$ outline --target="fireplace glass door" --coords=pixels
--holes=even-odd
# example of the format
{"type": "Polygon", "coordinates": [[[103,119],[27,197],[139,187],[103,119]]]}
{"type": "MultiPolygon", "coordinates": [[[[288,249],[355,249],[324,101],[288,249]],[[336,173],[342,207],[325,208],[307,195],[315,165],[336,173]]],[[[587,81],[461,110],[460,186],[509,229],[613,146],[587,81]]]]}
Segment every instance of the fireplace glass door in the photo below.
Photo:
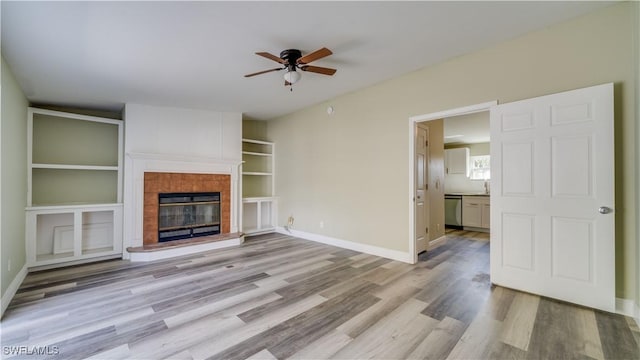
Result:
{"type": "Polygon", "coordinates": [[[159,194],[159,201],[158,238],[160,242],[183,239],[216,234],[220,234],[220,192],[212,193],[163,193],[159,194]]]}

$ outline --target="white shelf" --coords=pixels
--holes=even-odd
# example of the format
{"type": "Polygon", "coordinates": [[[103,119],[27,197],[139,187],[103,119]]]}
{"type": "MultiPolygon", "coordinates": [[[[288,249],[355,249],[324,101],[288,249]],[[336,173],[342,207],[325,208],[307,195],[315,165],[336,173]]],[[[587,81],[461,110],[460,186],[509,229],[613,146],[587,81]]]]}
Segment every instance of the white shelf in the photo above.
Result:
{"type": "Polygon", "coordinates": [[[123,204],[121,203],[111,203],[97,204],[93,203],[89,204],[83,203],[69,203],[67,204],[58,204],[54,205],[38,204],[25,208],[26,211],[34,211],[49,210],[53,211],[62,210],[73,210],[78,209],[85,210],[108,209],[116,207],[122,208],[123,204]]]}
{"type": "Polygon", "coordinates": [[[270,201],[277,200],[277,197],[245,197],[242,199],[243,203],[253,203],[261,201],[270,201]]]}
{"type": "Polygon", "coordinates": [[[244,162],[243,167],[243,194],[250,196],[242,198],[243,219],[242,230],[247,235],[266,233],[274,231],[277,219],[277,199],[274,195],[275,175],[275,143],[266,141],[249,139],[243,139],[243,149],[242,153],[244,162]]]}
{"type": "Polygon", "coordinates": [[[241,174],[245,175],[260,176],[270,176],[274,175],[272,173],[264,172],[244,172],[241,174]]]}
{"type": "Polygon", "coordinates": [[[257,140],[243,138],[242,141],[243,142],[256,144],[267,145],[273,145],[273,142],[272,142],[257,140]]]}
{"type": "Polygon", "coordinates": [[[261,156],[273,156],[273,154],[269,153],[252,152],[246,151],[242,151],[243,156],[244,155],[261,156]]]}
{"type": "Polygon", "coordinates": [[[105,166],[83,165],[78,165],[56,164],[40,164],[34,163],[31,168],[48,169],[73,170],[95,170],[114,171],[118,171],[120,167],[116,166],[105,166]]]}

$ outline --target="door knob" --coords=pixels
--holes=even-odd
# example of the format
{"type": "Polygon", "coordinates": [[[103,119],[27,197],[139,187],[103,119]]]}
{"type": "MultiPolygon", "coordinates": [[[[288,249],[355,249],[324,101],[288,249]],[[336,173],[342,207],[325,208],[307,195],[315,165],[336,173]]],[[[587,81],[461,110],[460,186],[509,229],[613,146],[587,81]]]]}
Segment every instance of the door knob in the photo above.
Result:
{"type": "Polygon", "coordinates": [[[607,214],[613,211],[612,210],[612,209],[608,207],[604,206],[600,206],[598,210],[600,214],[607,214]]]}

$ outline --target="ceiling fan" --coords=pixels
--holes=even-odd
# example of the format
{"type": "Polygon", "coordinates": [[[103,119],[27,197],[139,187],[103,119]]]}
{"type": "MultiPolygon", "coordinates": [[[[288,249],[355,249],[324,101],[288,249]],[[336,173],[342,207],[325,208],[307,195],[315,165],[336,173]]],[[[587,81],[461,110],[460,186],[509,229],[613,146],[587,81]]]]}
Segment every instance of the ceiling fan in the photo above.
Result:
{"type": "Polygon", "coordinates": [[[316,60],[323,58],[332,54],[332,52],[328,49],[324,47],[320,49],[303,56],[300,50],[294,49],[288,49],[281,52],[279,57],[267,52],[255,52],[258,55],[282,64],[282,67],[266,70],[245,75],[245,77],[250,77],[266,73],[283,70],[287,70],[284,75],[285,86],[290,86],[300,80],[301,74],[295,70],[298,70],[326,75],[332,75],[338,70],[329,68],[307,65],[316,60]]]}

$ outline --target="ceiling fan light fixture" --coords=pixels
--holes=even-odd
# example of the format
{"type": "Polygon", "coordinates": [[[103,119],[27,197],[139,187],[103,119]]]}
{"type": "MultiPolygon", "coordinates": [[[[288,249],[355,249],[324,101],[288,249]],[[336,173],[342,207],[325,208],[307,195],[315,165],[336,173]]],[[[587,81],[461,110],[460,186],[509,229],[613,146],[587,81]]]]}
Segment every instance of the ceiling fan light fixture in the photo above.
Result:
{"type": "Polygon", "coordinates": [[[302,75],[298,72],[294,70],[288,70],[284,75],[284,80],[291,84],[294,84],[300,80],[301,76],[302,75]]]}

